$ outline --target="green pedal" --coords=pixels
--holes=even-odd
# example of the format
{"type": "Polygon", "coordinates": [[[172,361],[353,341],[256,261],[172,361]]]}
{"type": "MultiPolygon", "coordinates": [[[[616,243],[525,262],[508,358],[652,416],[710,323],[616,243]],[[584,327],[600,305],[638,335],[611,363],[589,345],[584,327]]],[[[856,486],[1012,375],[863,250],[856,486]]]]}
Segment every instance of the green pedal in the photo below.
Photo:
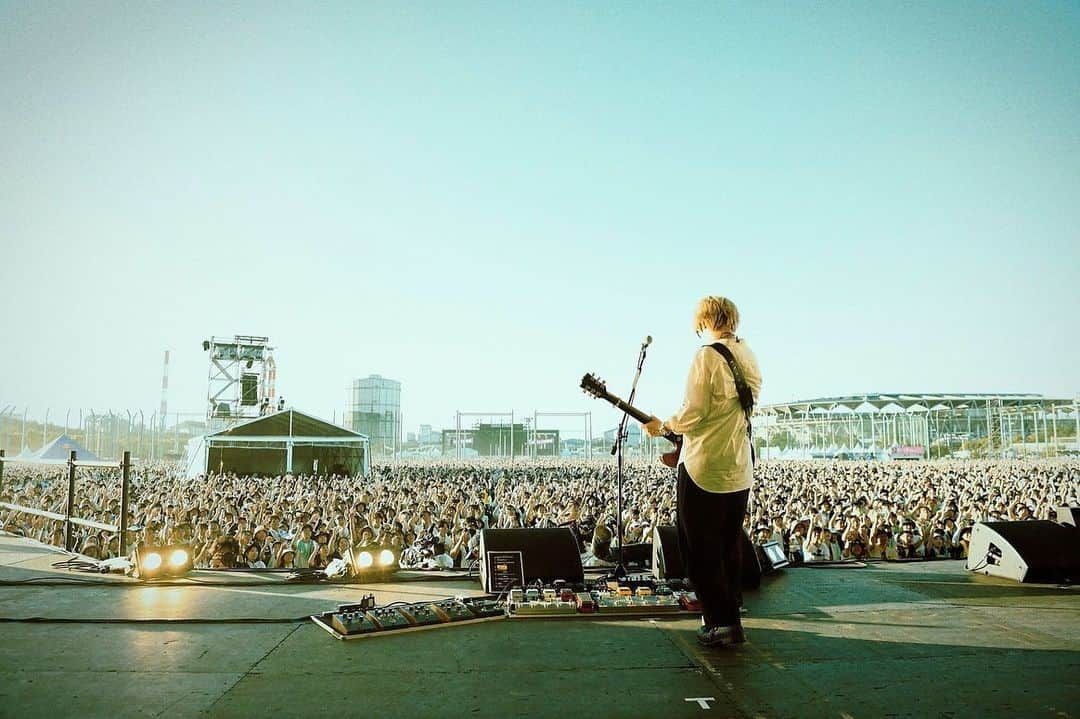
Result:
{"type": "Polygon", "coordinates": [[[404,615],[393,608],[384,608],[369,610],[368,614],[381,629],[388,630],[407,628],[413,626],[404,615]]]}
{"type": "Polygon", "coordinates": [[[447,622],[470,620],[476,617],[464,603],[454,600],[445,600],[436,602],[431,605],[434,610],[440,617],[442,621],[447,622]]]}
{"type": "Polygon", "coordinates": [[[343,635],[349,636],[368,633],[378,631],[379,627],[363,612],[345,612],[333,614],[331,618],[331,624],[336,631],[343,635]]]}
{"type": "Polygon", "coordinates": [[[403,607],[399,607],[398,611],[402,613],[411,626],[424,626],[443,623],[448,620],[441,618],[431,604],[411,604],[403,607]]]}
{"type": "Polygon", "coordinates": [[[506,605],[502,603],[490,600],[477,600],[469,601],[466,605],[476,618],[489,618],[506,616],[506,605]]]}

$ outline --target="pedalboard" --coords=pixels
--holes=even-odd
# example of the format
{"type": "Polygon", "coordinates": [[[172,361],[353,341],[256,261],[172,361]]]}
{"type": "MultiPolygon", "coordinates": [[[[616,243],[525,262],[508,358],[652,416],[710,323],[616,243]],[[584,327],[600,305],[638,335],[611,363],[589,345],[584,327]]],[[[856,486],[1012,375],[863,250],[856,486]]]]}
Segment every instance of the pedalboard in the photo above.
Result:
{"type": "Polygon", "coordinates": [[[675,590],[667,583],[644,578],[596,583],[591,589],[574,589],[562,582],[553,587],[538,586],[511,589],[509,593],[507,606],[509,617],[534,618],[584,616],[637,616],[641,617],[683,614],[699,611],[699,605],[693,593],[675,590]]]}
{"type": "Polygon", "coordinates": [[[485,599],[476,599],[460,597],[429,602],[404,603],[378,607],[374,605],[374,597],[365,597],[361,602],[339,606],[337,611],[311,616],[312,621],[339,639],[357,639],[431,629],[443,626],[468,624],[506,618],[506,603],[485,599]]]}
{"type": "Polygon", "coordinates": [[[700,603],[693,592],[673,589],[668,583],[636,580],[623,583],[599,583],[590,588],[558,582],[553,586],[540,585],[511,589],[505,602],[491,598],[456,597],[438,600],[376,606],[374,595],[364,596],[360,602],[340,605],[336,611],[313,615],[311,620],[339,639],[355,639],[389,635],[506,618],[641,617],[694,614],[700,612],[700,603]]]}

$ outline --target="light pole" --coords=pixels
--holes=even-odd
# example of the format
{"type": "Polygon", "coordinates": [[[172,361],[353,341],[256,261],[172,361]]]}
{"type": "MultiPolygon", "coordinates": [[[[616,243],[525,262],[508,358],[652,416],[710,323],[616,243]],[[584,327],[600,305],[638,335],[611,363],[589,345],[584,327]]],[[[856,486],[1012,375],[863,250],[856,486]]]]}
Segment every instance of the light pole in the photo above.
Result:
{"type": "MultiPolygon", "coordinates": [[[[85,433],[85,435],[87,446],[90,446],[92,437],[91,433],[97,430],[97,420],[96,415],[92,408],[88,410],[89,414],[87,426],[85,433]],[[93,429],[90,428],[92,424],[93,429]]],[[[99,454],[99,447],[95,444],[95,454],[99,454]]]]}
{"type": "Polygon", "coordinates": [[[22,421],[22,428],[20,438],[20,453],[26,445],[26,422],[28,407],[24,409],[22,421]]]}
{"type": "Polygon", "coordinates": [[[5,417],[9,412],[13,414],[15,410],[15,405],[10,405],[5,407],[3,411],[0,411],[0,448],[4,448],[4,429],[6,428],[7,424],[5,417]]]}
{"type": "Polygon", "coordinates": [[[47,441],[47,430],[50,412],[50,408],[47,408],[45,413],[44,420],[42,427],[42,448],[44,447],[47,441]]]}

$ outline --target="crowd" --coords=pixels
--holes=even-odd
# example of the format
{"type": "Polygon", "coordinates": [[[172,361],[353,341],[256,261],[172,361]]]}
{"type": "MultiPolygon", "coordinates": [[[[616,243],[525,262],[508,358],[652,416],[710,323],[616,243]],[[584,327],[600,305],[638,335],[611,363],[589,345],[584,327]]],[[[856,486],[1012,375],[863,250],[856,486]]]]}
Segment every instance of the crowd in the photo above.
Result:
{"type": "MultiPolygon", "coordinates": [[[[658,464],[629,464],[624,471],[623,533],[618,536],[615,468],[609,462],[557,461],[538,463],[476,461],[469,463],[378,464],[367,478],[291,476],[263,477],[213,474],[188,480],[171,464],[142,465],[132,477],[128,544],[190,543],[197,566],[215,568],[321,568],[364,547],[394,549],[404,567],[467,568],[477,556],[480,529],[569,526],[578,536],[586,563],[599,566],[611,560],[613,546],[651,542],[655,526],[675,523],[674,472],[658,464]]],[[[1052,518],[1056,506],[1079,503],[1080,462],[1073,460],[1031,461],[840,462],[802,461],[759,463],[745,527],[758,544],[777,540],[794,562],[815,562],[848,559],[963,558],[974,522],[1052,518]]],[[[66,504],[66,468],[11,465],[4,470],[0,501],[63,514],[66,504]]],[[[114,470],[79,469],[74,516],[119,526],[120,502],[119,480],[114,470]]],[[[64,522],[0,507],[2,530],[63,547],[64,522]]],[[[75,527],[76,551],[94,558],[109,558],[119,554],[119,537],[113,532],[75,527]]]]}

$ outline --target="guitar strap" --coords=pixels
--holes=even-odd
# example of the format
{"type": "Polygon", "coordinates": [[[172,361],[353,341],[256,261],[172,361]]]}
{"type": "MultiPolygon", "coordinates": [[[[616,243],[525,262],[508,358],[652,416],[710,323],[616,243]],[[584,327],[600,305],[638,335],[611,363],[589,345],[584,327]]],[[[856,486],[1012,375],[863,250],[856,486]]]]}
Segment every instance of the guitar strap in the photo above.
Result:
{"type": "Polygon", "coordinates": [[[747,427],[747,435],[750,441],[752,464],[756,464],[756,454],[753,443],[751,418],[754,403],[752,392],[741,369],[738,365],[731,351],[725,344],[719,342],[709,345],[725,358],[731,370],[736,387],[740,403],[745,415],[747,427]]]}

